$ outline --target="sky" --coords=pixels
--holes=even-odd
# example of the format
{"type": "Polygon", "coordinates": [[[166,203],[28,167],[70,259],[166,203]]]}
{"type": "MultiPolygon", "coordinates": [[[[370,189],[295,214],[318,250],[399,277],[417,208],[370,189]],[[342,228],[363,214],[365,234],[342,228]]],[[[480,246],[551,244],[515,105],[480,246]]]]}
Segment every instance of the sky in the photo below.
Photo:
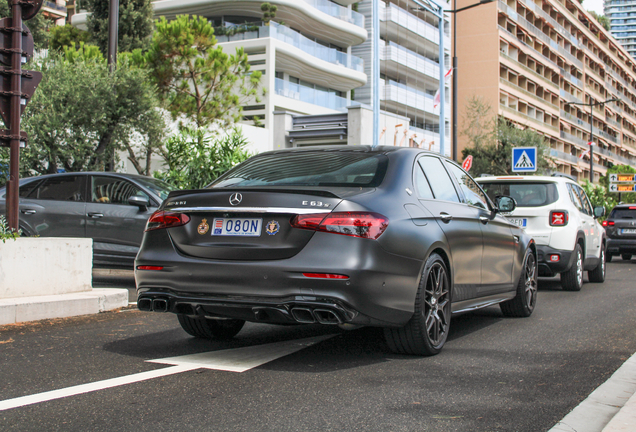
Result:
{"type": "Polygon", "coordinates": [[[584,0],[582,4],[585,9],[589,11],[593,11],[601,15],[603,15],[603,0],[584,0]]]}

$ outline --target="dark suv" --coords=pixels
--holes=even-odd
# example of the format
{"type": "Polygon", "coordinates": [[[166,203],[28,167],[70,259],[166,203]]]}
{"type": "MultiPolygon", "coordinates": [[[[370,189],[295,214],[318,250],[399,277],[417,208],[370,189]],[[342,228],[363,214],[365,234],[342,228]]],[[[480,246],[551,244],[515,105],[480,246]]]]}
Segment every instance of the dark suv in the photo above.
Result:
{"type": "Polygon", "coordinates": [[[605,228],[607,237],[607,243],[606,260],[611,262],[612,256],[620,254],[623,260],[631,260],[632,255],[636,255],[636,204],[621,204],[614,207],[606,221],[602,223],[605,228]]]}

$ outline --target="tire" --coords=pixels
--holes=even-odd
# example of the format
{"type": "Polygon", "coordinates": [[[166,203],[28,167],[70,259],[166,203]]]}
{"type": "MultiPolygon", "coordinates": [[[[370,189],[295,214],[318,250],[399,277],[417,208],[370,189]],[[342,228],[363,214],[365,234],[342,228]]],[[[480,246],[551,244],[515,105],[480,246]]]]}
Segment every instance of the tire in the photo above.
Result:
{"type": "Polygon", "coordinates": [[[195,337],[211,339],[231,339],[241,330],[246,321],[233,319],[223,320],[219,320],[200,318],[195,318],[182,314],[178,314],[178,319],[181,326],[187,333],[195,337]]]}
{"type": "Polygon", "coordinates": [[[606,258],[605,245],[602,246],[600,253],[600,261],[596,268],[592,271],[588,271],[588,278],[590,282],[599,283],[604,282],[606,273],[606,258]]]}
{"type": "Polygon", "coordinates": [[[611,254],[606,254],[606,262],[610,262],[612,261],[613,255],[611,254]]]}
{"type": "Polygon", "coordinates": [[[504,316],[509,317],[529,317],[532,313],[536,305],[538,284],[537,277],[537,271],[536,258],[530,249],[528,249],[525,256],[522,271],[517,286],[517,294],[515,298],[500,304],[500,308],[504,316]]]}
{"type": "Polygon", "coordinates": [[[563,290],[570,291],[580,291],[583,284],[583,256],[581,247],[578,243],[574,250],[575,257],[574,262],[571,268],[561,274],[561,283],[563,290]]]}
{"type": "Polygon", "coordinates": [[[631,260],[632,256],[632,254],[621,254],[621,258],[626,261],[627,261],[631,260]]]}
{"type": "Polygon", "coordinates": [[[442,349],[446,341],[450,327],[451,313],[451,301],[450,280],[446,266],[440,255],[433,253],[427,260],[423,270],[415,301],[413,318],[402,328],[384,328],[385,338],[390,349],[396,353],[429,356],[438,354],[442,349]]]}

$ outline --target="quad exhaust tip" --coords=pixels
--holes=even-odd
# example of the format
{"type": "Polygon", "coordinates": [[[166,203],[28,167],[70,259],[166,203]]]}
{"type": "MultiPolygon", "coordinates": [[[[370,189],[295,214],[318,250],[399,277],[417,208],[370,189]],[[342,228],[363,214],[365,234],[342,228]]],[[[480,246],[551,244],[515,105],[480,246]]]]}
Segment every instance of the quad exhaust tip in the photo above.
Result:
{"type": "Polygon", "coordinates": [[[152,310],[156,312],[167,312],[168,308],[168,302],[164,299],[154,299],[152,302],[152,310]]]}
{"type": "Polygon", "coordinates": [[[147,298],[143,298],[138,300],[137,305],[138,309],[142,311],[152,311],[152,300],[147,298]]]}
{"type": "Polygon", "coordinates": [[[308,308],[295,307],[291,311],[293,317],[297,322],[304,323],[315,323],[316,321],[311,310],[308,308]]]}
{"type": "Polygon", "coordinates": [[[313,312],[316,319],[319,323],[324,324],[335,325],[340,324],[343,322],[338,315],[334,312],[330,310],[324,309],[315,309],[313,312]]]}

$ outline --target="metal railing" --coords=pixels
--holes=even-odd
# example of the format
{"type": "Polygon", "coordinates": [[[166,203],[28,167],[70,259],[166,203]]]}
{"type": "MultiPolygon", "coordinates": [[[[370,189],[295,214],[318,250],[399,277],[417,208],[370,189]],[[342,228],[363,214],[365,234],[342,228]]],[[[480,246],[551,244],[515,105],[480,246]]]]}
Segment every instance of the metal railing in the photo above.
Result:
{"type": "Polygon", "coordinates": [[[275,78],[275,94],[326,108],[337,110],[345,109],[349,102],[346,98],[338,96],[334,93],[316,89],[287,81],[283,80],[279,78],[275,78]]]}
{"type": "Polygon", "coordinates": [[[313,7],[331,16],[364,28],[364,15],[327,0],[301,0],[313,7]]]}
{"type": "Polygon", "coordinates": [[[243,32],[232,35],[227,35],[217,36],[217,41],[221,43],[262,38],[271,37],[291,45],[302,50],[303,52],[333,64],[340,65],[360,72],[364,72],[363,60],[360,58],[317,43],[288,27],[273,22],[269,22],[270,26],[259,26],[257,30],[243,32]]]}

